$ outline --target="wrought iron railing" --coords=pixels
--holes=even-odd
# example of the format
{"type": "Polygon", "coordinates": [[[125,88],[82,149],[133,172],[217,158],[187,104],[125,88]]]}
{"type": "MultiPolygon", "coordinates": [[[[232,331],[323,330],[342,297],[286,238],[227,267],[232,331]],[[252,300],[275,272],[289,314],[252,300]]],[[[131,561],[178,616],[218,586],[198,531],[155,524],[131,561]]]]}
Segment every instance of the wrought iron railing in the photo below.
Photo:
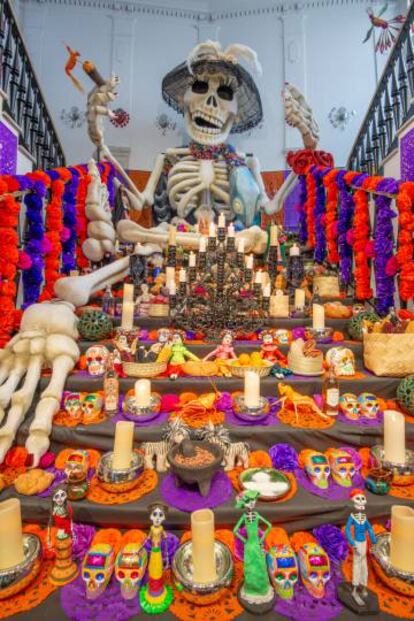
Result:
{"type": "Polygon", "coordinates": [[[0,58],[1,62],[0,87],[8,97],[4,105],[5,110],[21,129],[19,140],[34,158],[37,169],[63,166],[65,162],[64,152],[48,109],[21,33],[11,6],[9,0],[0,0],[0,58]]]}
{"type": "Polygon", "coordinates": [[[397,132],[414,112],[414,107],[411,103],[414,93],[414,50],[411,32],[414,24],[414,1],[410,7],[406,20],[402,27],[398,38],[390,54],[389,58],[356,139],[348,160],[348,168],[370,173],[378,172],[382,162],[393,150],[397,145],[397,132]]]}

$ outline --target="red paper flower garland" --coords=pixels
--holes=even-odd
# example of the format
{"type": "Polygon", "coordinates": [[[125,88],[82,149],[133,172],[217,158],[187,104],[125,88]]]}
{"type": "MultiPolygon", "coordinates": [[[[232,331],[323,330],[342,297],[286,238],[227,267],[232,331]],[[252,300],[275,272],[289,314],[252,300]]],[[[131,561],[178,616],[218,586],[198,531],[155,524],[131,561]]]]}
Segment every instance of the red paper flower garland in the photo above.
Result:
{"type": "Polygon", "coordinates": [[[339,190],[335,180],[339,169],[333,169],[323,177],[323,183],[326,188],[326,200],[325,225],[326,233],[327,255],[327,260],[331,263],[339,263],[338,244],[337,213],[339,190]]]}
{"type": "Polygon", "coordinates": [[[396,205],[398,210],[398,221],[399,227],[397,252],[395,256],[397,262],[400,269],[399,280],[399,292],[402,300],[407,301],[414,297],[414,263],[413,259],[414,251],[413,241],[414,225],[413,205],[414,205],[414,182],[401,183],[396,201],[396,205]]]}
{"type": "Polygon", "coordinates": [[[306,177],[306,186],[307,196],[305,206],[305,210],[307,221],[307,244],[310,248],[314,248],[316,239],[315,234],[315,218],[314,213],[316,202],[316,182],[314,177],[311,172],[307,172],[306,177]]]}

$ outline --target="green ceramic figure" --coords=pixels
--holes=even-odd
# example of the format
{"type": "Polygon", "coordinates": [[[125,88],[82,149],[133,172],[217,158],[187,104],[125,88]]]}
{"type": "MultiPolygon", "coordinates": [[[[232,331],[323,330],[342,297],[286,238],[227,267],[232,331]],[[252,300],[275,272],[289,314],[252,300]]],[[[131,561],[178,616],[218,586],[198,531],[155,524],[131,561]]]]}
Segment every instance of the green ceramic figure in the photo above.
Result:
{"type": "Polygon", "coordinates": [[[272,609],[275,598],[275,592],[271,585],[266,562],[266,555],[264,549],[264,541],[272,525],[254,509],[260,492],[249,490],[237,497],[236,507],[244,509],[244,512],[233,530],[234,535],[244,544],[244,581],[238,593],[239,600],[245,609],[256,614],[262,614],[272,609]]]}
{"type": "Polygon", "coordinates": [[[183,342],[182,336],[179,332],[175,332],[172,337],[171,353],[168,365],[168,374],[171,379],[175,379],[179,376],[183,375],[182,366],[186,361],[187,359],[196,361],[200,360],[197,356],[187,349],[183,342]]]}

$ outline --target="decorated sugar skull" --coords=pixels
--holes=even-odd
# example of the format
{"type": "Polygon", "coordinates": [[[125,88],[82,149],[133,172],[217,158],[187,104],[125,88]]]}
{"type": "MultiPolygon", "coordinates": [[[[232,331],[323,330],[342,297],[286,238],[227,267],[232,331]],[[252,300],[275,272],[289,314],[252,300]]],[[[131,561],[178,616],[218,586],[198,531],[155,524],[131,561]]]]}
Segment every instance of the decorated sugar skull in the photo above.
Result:
{"type": "Polygon", "coordinates": [[[326,355],[326,361],[331,368],[332,366],[336,376],[351,376],[355,374],[355,361],[353,352],[348,348],[340,346],[329,349],[326,355]]]}
{"type": "Polygon", "coordinates": [[[369,419],[376,419],[380,410],[380,406],[377,397],[372,393],[364,392],[359,395],[358,400],[361,415],[369,419]]]}
{"type": "Polygon", "coordinates": [[[64,397],[63,402],[63,406],[65,411],[73,418],[79,418],[82,412],[81,394],[78,392],[67,392],[64,397]]]}
{"type": "Polygon", "coordinates": [[[358,420],[360,416],[360,405],[358,399],[356,395],[352,393],[343,393],[339,399],[339,408],[341,412],[345,415],[345,417],[351,420],[358,420]]]}
{"type": "Polygon", "coordinates": [[[331,448],[326,451],[326,455],[331,469],[331,473],[334,480],[337,484],[343,487],[351,487],[352,485],[353,479],[357,471],[357,467],[351,454],[345,450],[340,448],[331,448]]]}
{"type": "Polygon", "coordinates": [[[93,376],[100,376],[104,374],[106,369],[106,365],[108,360],[109,354],[109,350],[105,346],[101,345],[95,345],[88,348],[85,354],[86,358],[88,373],[93,376]]]}
{"type": "Polygon", "coordinates": [[[275,337],[277,340],[279,344],[288,344],[289,342],[289,331],[286,329],[277,329],[275,332],[275,337]]]}
{"type": "Polygon", "coordinates": [[[82,405],[83,419],[84,423],[92,422],[94,420],[99,416],[103,409],[104,401],[102,394],[96,392],[92,393],[84,393],[82,401],[82,405]]]}
{"type": "Polygon", "coordinates": [[[115,565],[115,576],[121,586],[121,593],[123,598],[127,600],[131,599],[135,597],[146,570],[148,558],[146,549],[137,543],[128,543],[121,549],[116,558],[115,565]]]}
{"type": "Polygon", "coordinates": [[[82,479],[82,477],[87,476],[88,471],[90,462],[89,454],[86,450],[78,449],[72,451],[68,457],[65,464],[65,473],[67,476],[69,482],[76,481],[82,479]]]}
{"type": "Polygon", "coordinates": [[[85,557],[82,566],[82,577],[85,583],[86,589],[86,597],[90,600],[94,600],[104,592],[113,572],[115,556],[114,550],[111,545],[104,543],[92,545],[85,557]]]}
{"type": "Polygon", "coordinates": [[[294,588],[298,580],[299,572],[297,558],[293,550],[290,545],[280,544],[270,548],[267,554],[267,560],[268,568],[271,580],[276,592],[282,599],[289,600],[293,598],[294,592],[294,588]]]}
{"type": "Polygon", "coordinates": [[[307,475],[315,486],[321,489],[327,489],[329,484],[330,468],[327,457],[322,453],[312,450],[306,450],[302,452],[304,459],[304,468],[307,475]]]}
{"type": "Polygon", "coordinates": [[[322,599],[325,594],[325,587],[331,576],[330,569],[330,562],[328,556],[321,546],[316,543],[306,543],[300,549],[298,555],[301,578],[304,585],[310,594],[317,599],[322,599]]]}

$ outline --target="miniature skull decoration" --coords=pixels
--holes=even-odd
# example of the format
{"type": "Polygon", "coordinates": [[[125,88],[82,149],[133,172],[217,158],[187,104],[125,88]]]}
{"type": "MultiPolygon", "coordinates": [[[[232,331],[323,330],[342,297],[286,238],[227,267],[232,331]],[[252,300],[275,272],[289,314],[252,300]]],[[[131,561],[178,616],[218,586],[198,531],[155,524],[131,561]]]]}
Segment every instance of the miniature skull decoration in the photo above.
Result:
{"type": "Polygon", "coordinates": [[[83,561],[82,568],[82,577],[85,583],[86,589],[86,598],[89,600],[95,600],[104,592],[113,573],[115,556],[113,547],[107,543],[99,543],[92,546],[89,550],[83,561]]]}
{"type": "Polygon", "coordinates": [[[329,484],[330,468],[327,458],[325,455],[316,451],[310,450],[306,452],[306,455],[304,461],[304,468],[307,475],[315,486],[321,489],[327,489],[329,484]]]}
{"type": "Polygon", "coordinates": [[[102,345],[92,345],[86,352],[86,358],[88,373],[93,376],[100,376],[105,373],[107,361],[108,361],[109,353],[108,349],[102,345]]]}
{"type": "Polygon", "coordinates": [[[353,352],[348,348],[340,346],[338,347],[334,347],[329,350],[326,355],[326,361],[329,367],[333,367],[334,372],[336,376],[351,376],[355,374],[355,361],[353,352]]]}
{"type": "Polygon", "coordinates": [[[200,74],[196,76],[184,95],[184,115],[187,131],[191,138],[198,143],[206,145],[216,145],[226,141],[230,132],[238,110],[238,106],[236,94],[237,84],[235,79],[230,76],[215,73],[214,75],[200,74]]]}
{"type": "Polygon", "coordinates": [[[292,600],[294,593],[294,588],[298,581],[299,572],[297,558],[293,550],[290,545],[280,544],[270,548],[267,555],[267,562],[271,580],[276,592],[282,600],[292,600]]]}
{"type": "Polygon", "coordinates": [[[147,551],[139,544],[131,542],[125,545],[118,554],[115,563],[115,576],[121,586],[121,592],[122,596],[125,600],[129,600],[135,597],[146,570],[147,562],[147,551]]]}
{"type": "Polygon", "coordinates": [[[359,490],[354,490],[354,492],[351,492],[351,496],[354,507],[356,511],[361,512],[365,512],[366,507],[367,503],[367,499],[365,493],[361,490],[357,489],[359,490]]]}
{"type": "Polygon", "coordinates": [[[69,414],[71,418],[79,418],[82,412],[81,394],[78,392],[68,392],[64,394],[63,404],[64,410],[69,414]]]}
{"type": "Polygon", "coordinates": [[[53,498],[53,504],[59,507],[63,507],[65,504],[68,498],[66,490],[61,488],[58,488],[56,492],[54,493],[53,498]]]}
{"type": "Polygon", "coordinates": [[[340,448],[329,448],[326,452],[331,470],[332,477],[336,483],[342,487],[352,487],[353,478],[357,471],[356,466],[351,454],[340,448]]]}
{"type": "Polygon", "coordinates": [[[153,525],[153,526],[158,527],[162,525],[166,518],[166,513],[162,505],[158,504],[157,504],[153,506],[153,507],[150,514],[150,519],[153,525]]]}
{"type": "Polygon", "coordinates": [[[340,396],[339,401],[339,408],[346,418],[350,420],[358,420],[360,416],[360,405],[358,399],[356,395],[352,393],[345,393],[340,396]]]}
{"type": "Polygon", "coordinates": [[[286,329],[277,329],[275,332],[275,337],[277,340],[279,344],[288,344],[289,342],[289,331],[286,329]]]}
{"type": "Polygon", "coordinates": [[[331,576],[330,569],[330,562],[328,556],[321,546],[316,543],[306,543],[299,549],[298,557],[301,577],[304,585],[310,594],[317,599],[322,599],[325,594],[325,587],[331,576]]]}
{"type": "Polygon", "coordinates": [[[83,393],[82,405],[83,421],[86,425],[89,422],[93,422],[101,414],[103,407],[104,403],[104,399],[100,393],[95,392],[95,393],[83,393]]]}
{"type": "Polygon", "coordinates": [[[359,395],[358,400],[361,415],[369,419],[376,419],[380,410],[380,406],[377,397],[372,393],[363,392],[359,395]]]}

